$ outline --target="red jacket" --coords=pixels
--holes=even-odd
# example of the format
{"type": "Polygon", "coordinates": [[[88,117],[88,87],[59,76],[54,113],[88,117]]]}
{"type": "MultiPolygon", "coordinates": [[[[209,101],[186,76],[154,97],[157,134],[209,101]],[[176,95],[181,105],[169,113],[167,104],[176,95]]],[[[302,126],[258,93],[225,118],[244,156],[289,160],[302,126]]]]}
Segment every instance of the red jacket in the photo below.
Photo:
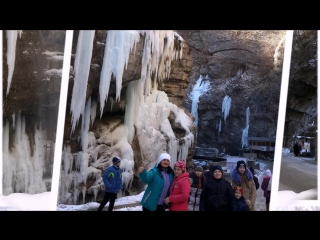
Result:
{"type": "Polygon", "coordinates": [[[170,208],[169,206],[169,211],[188,211],[188,200],[190,193],[191,187],[189,179],[189,173],[185,172],[186,173],[183,173],[177,177],[175,177],[171,185],[170,190],[169,200],[171,204],[170,208]]]}

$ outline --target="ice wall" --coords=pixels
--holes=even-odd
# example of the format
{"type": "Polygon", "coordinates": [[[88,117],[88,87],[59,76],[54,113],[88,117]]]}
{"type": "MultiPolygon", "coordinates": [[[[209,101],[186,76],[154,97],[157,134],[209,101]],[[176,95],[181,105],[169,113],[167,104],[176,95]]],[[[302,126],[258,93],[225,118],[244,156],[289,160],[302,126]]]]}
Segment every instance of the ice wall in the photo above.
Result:
{"type": "Polygon", "coordinates": [[[45,192],[47,191],[46,182],[43,178],[43,175],[46,170],[45,162],[53,162],[52,148],[54,148],[54,144],[47,140],[46,131],[42,130],[41,126],[35,126],[35,135],[33,148],[34,150],[33,155],[31,155],[30,142],[28,135],[26,133],[25,119],[19,112],[15,117],[15,126],[13,130],[14,132],[13,139],[14,137],[14,146],[9,150],[9,130],[14,127],[7,121],[4,127],[3,150],[3,193],[4,195],[8,195],[12,193],[24,193],[33,194],[45,192]]]}
{"type": "MultiPolygon", "coordinates": [[[[123,173],[123,183],[126,190],[130,192],[130,188],[133,180],[134,154],[131,146],[134,135],[137,135],[143,158],[148,167],[153,167],[159,154],[164,151],[169,152],[172,157],[172,167],[177,159],[186,159],[189,147],[193,144],[194,138],[189,129],[193,121],[180,109],[175,105],[169,102],[167,95],[163,92],[157,90],[158,83],[169,77],[171,69],[171,61],[182,57],[182,45],[179,50],[174,48],[174,38],[183,39],[172,31],[141,31],[108,31],[107,36],[99,87],[100,99],[100,119],[102,116],[105,102],[112,101],[108,96],[112,74],[116,80],[116,100],[119,104],[123,71],[127,68],[129,54],[135,50],[135,45],[143,35],[145,42],[142,57],[142,66],[141,79],[129,82],[127,88],[125,105],[121,106],[125,112],[124,124],[115,129],[112,133],[101,133],[98,141],[94,141],[95,137],[93,133],[89,131],[89,125],[94,123],[97,104],[88,99],[83,115],[83,122],[81,130],[81,140],[82,152],[72,154],[69,144],[65,144],[62,159],[61,180],[59,188],[59,202],[73,204],[79,201],[85,202],[85,193],[92,193],[95,199],[99,191],[104,189],[101,177],[101,167],[106,167],[112,164],[111,158],[116,155],[120,156],[123,173]],[[168,119],[171,110],[175,115],[175,120],[186,132],[186,136],[182,139],[176,139],[168,119]],[[88,177],[94,183],[87,187],[88,177]],[[79,188],[71,190],[72,186],[82,186],[79,188]],[[103,144],[107,142],[109,147],[103,144]]],[[[81,60],[87,63],[88,59],[81,60]]],[[[76,99],[81,96],[72,97],[76,99]]],[[[88,55],[82,57],[88,58],[88,55]]]]}

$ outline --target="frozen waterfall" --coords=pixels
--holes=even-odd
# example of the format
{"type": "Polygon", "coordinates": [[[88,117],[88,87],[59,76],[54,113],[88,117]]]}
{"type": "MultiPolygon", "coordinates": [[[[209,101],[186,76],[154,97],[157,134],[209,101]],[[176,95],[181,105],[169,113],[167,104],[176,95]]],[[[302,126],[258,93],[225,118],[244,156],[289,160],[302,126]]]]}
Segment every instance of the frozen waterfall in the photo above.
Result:
{"type": "Polygon", "coordinates": [[[250,112],[249,107],[247,107],[246,112],[246,127],[243,131],[242,136],[242,147],[246,146],[246,147],[250,146],[248,144],[248,138],[249,124],[250,112]]]}
{"type": "Polygon", "coordinates": [[[12,193],[23,193],[34,194],[48,191],[46,185],[47,184],[51,185],[50,179],[44,180],[43,175],[46,170],[43,162],[52,163],[53,161],[54,143],[47,140],[46,131],[41,129],[41,122],[39,127],[35,127],[34,145],[30,146],[30,141],[26,131],[25,119],[20,113],[15,117],[14,140],[14,147],[9,152],[9,132],[11,127],[7,121],[4,127],[3,146],[3,194],[8,195],[12,193]],[[33,148],[33,155],[31,155],[31,151],[30,147],[33,148]]]}
{"type": "Polygon", "coordinates": [[[231,98],[227,95],[226,95],[223,100],[222,107],[222,112],[224,115],[224,121],[226,121],[227,116],[228,118],[230,107],[231,109],[231,98]]]}
{"type": "Polygon", "coordinates": [[[201,74],[195,85],[190,95],[191,101],[192,99],[192,104],[191,113],[195,118],[194,124],[197,125],[198,125],[198,109],[199,97],[210,89],[210,82],[205,80],[209,80],[209,76],[207,74],[204,80],[203,77],[201,74]]]}
{"type": "Polygon", "coordinates": [[[8,30],[6,31],[7,41],[7,57],[8,73],[7,86],[7,90],[6,94],[8,95],[10,87],[13,74],[14,70],[15,61],[17,37],[18,33],[21,39],[22,30],[8,30]]]}

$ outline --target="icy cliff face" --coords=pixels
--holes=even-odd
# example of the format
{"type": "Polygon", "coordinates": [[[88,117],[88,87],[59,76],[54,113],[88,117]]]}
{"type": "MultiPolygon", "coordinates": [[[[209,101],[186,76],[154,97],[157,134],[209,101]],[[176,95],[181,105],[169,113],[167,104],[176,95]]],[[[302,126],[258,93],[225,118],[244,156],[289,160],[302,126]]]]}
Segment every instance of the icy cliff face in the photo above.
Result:
{"type": "MultiPolygon", "coordinates": [[[[188,112],[172,101],[165,91],[166,86],[174,86],[170,81],[181,82],[186,87],[191,64],[188,63],[191,59],[181,37],[173,31],[108,31],[96,30],[93,37],[85,31],[75,32],[73,42],[73,56],[71,66],[70,85],[74,91],[69,90],[67,110],[72,116],[67,113],[59,192],[59,203],[74,204],[80,204],[101,199],[104,194],[104,187],[101,177],[105,169],[112,164],[112,158],[117,155],[122,159],[121,164],[123,181],[125,189],[124,194],[135,194],[140,192],[144,185],[138,183],[137,175],[137,168],[142,162],[149,168],[154,166],[159,154],[166,150],[172,157],[172,166],[179,159],[186,159],[190,164],[194,145],[194,136],[195,130],[192,117],[188,112]],[[87,90],[85,95],[74,90],[78,86],[85,86],[87,90]],[[91,49],[92,53],[87,52],[80,55],[82,46],[93,46],[83,51],[91,49]],[[85,63],[90,63],[90,69],[84,70],[85,63]],[[85,102],[85,105],[71,104],[85,102]]],[[[176,99],[184,95],[184,89],[179,89],[179,94],[172,93],[176,99]]]]}
{"type": "Polygon", "coordinates": [[[3,47],[4,56],[3,77],[4,92],[3,98],[3,194],[7,195],[11,193],[26,193],[33,194],[40,193],[51,190],[52,168],[54,156],[56,127],[60,89],[62,67],[65,36],[65,31],[52,31],[48,30],[38,31],[7,30],[9,31],[3,31],[4,36],[3,47]]]}
{"type": "MultiPolygon", "coordinates": [[[[208,82],[211,90],[200,96],[198,104],[198,118],[197,147],[217,148],[221,152],[223,146],[230,155],[237,155],[247,136],[275,137],[276,133],[283,56],[285,31],[248,31],[232,30],[228,31],[216,30],[178,30],[179,34],[186,40],[193,58],[193,65],[189,85],[186,91],[186,96],[190,96],[199,76],[208,76],[208,82]],[[248,107],[250,111],[250,126],[248,129],[247,114],[248,107]],[[228,99],[233,101],[229,105],[228,99]]],[[[183,104],[187,109],[192,109],[191,97],[185,97],[183,104]]]]}

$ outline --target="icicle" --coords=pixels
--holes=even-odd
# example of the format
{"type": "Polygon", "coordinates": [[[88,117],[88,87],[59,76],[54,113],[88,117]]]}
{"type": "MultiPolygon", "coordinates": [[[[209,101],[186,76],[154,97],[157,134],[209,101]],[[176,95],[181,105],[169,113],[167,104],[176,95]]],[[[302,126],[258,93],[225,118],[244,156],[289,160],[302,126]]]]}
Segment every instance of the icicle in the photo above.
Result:
{"type": "Polygon", "coordinates": [[[90,119],[90,126],[92,127],[95,120],[96,116],[97,103],[93,98],[91,101],[90,119]]]}
{"type": "Polygon", "coordinates": [[[100,118],[102,117],[104,105],[107,98],[108,100],[108,95],[112,73],[116,79],[116,100],[119,101],[120,99],[120,93],[122,86],[122,78],[124,69],[127,65],[129,57],[130,52],[136,43],[140,41],[140,34],[136,31],[123,31],[109,30],[107,36],[104,55],[103,63],[101,73],[99,89],[100,95],[100,118]]]}
{"type": "Polygon", "coordinates": [[[231,99],[227,94],[224,98],[222,105],[222,113],[224,113],[224,121],[226,121],[227,116],[228,118],[230,107],[231,109],[231,99]]]}
{"type": "Polygon", "coordinates": [[[87,85],[90,68],[90,66],[92,55],[93,43],[95,32],[95,30],[81,30],[79,33],[74,68],[75,76],[74,81],[71,104],[72,119],[72,134],[75,129],[75,127],[78,122],[80,115],[83,115],[85,105],[87,85]]]}
{"type": "Polygon", "coordinates": [[[13,74],[14,70],[15,60],[16,52],[16,48],[17,34],[19,33],[21,39],[21,36],[22,30],[6,30],[7,42],[7,59],[8,71],[7,86],[7,90],[6,94],[8,95],[11,84],[13,74]]]}
{"type": "Polygon", "coordinates": [[[250,113],[249,106],[246,110],[246,127],[243,131],[242,136],[242,147],[247,146],[248,146],[248,137],[249,123],[250,113]]]}
{"type": "Polygon", "coordinates": [[[81,141],[82,151],[86,152],[86,151],[88,147],[88,134],[90,122],[91,104],[91,97],[90,97],[87,102],[86,105],[85,110],[82,121],[81,134],[81,141]]]}

